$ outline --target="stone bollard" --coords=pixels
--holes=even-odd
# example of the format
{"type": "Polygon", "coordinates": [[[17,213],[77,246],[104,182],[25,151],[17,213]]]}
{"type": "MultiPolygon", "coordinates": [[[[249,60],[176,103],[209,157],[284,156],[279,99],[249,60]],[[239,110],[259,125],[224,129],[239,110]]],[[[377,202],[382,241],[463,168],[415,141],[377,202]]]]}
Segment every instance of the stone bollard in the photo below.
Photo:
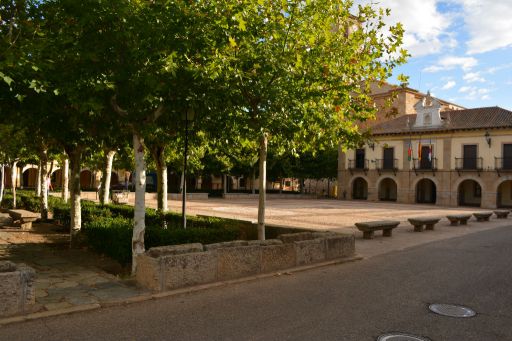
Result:
{"type": "Polygon", "coordinates": [[[17,265],[8,261],[0,261],[0,317],[8,316],[30,312],[32,307],[35,303],[35,289],[34,285],[35,279],[35,271],[31,268],[23,264],[17,265]]]}

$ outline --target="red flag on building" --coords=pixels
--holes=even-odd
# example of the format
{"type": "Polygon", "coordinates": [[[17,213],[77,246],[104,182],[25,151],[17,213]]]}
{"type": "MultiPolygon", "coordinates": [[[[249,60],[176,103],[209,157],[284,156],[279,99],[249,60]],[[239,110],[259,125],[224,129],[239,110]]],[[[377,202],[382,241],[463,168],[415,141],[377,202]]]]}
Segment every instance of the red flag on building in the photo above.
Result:
{"type": "Polygon", "coordinates": [[[421,143],[421,139],[418,143],[418,159],[421,159],[421,153],[422,155],[421,147],[422,149],[421,143]]]}
{"type": "Polygon", "coordinates": [[[408,152],[408,160],[411,161],[412,157],[412,143],[413,142],[409,141],[408,152]]]}

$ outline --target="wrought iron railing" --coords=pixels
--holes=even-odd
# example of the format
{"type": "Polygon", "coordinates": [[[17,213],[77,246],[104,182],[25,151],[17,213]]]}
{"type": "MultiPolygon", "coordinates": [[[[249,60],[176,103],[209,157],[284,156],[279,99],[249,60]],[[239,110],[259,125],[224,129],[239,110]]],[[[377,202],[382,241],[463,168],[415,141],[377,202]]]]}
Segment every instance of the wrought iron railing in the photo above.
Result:
{"type": "Polygon", "coordinates": [[[431,158],[430,160],[427,158],[418,159],[414,158],[413,161],[413,168],[417,170],[437,170],[437,158],[431,158]]]}
{"type": "Polygon", "coordinates": [[[512,171],[512,159],[511,157],[499,158],[495,157],[495,169],[498,170],[508,170],[512,171]]]}
{"type": "Polygon", "coordinates": [[[396,171],[398,168],[398,159],[385,158],[383,159],[376,159],[375,161],[377,170],[384,171],[388,170],[389,171],[396,171]]]}
{"type": "Polygon", "coordinates": [[[455,166],[456,170],[482,170],[483,168],[483,159],[482,157],[478,157],[474,158],[465,157],[463,158],[455,158],[455,166]]]}
{"type": "Polygon", "coordinates": [[[348,166],[349,170],[368,170],[369,168],[369,161],[368,159],[364,159],[354,160],[349,159],[348,162],[349,160],[348,166]]]}

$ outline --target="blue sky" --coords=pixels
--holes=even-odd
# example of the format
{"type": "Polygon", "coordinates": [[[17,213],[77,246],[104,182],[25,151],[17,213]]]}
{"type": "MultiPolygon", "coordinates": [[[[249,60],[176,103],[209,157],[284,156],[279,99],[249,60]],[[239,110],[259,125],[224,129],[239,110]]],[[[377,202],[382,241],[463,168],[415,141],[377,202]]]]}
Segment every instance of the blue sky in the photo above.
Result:
{"type": "MultiPolygon", "coordinates": [[[[435,96],[469,108],[491,106],[499,106],[512,111],[512,0],[384,0],[376,1],[379,7],[391,8],[391,16],[387,19],[390,24],[400,20],[406,31],[404,39],[405,47],[412,56],[407,64],[397,69],[397,73],[403,73],[409,76],[409,87],[425,92],[429,90],[435,96]]],[[[367,0],[361,0],[356,2],[367,3],[367,0]]],[[[389,80],[393,83],[398,83],[393,79],[389,80]]]]}

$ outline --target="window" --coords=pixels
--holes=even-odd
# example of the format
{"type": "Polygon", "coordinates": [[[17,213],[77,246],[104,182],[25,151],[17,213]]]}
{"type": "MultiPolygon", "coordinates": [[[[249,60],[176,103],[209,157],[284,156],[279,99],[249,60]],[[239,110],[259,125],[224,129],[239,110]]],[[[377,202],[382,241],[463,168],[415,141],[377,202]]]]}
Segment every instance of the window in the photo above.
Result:
{"type": "Polygon", "coordinates": [[[504,144],[503,147],[503,159],[502,168],[505,169],[512,169],[512,144],[504,144]]]}
{"type": "Polygon", "coordinates": [[[365,149],[356,149],[355,158],[355,168],[358,169],[365,169],[365,149]]]}
{"type": "Polygon", "coordinates": [[[392,148],[384,148],[383,153],[383,169],[393,169],[394,167],[394,148],[390,147],[392,148]]]}
{"type": "Polygon", "coordinates": [[[476,169],[477,167],[477,146],[476,144],[474,145],[464,145],[463,148],[463,169],[476,169]]]}

